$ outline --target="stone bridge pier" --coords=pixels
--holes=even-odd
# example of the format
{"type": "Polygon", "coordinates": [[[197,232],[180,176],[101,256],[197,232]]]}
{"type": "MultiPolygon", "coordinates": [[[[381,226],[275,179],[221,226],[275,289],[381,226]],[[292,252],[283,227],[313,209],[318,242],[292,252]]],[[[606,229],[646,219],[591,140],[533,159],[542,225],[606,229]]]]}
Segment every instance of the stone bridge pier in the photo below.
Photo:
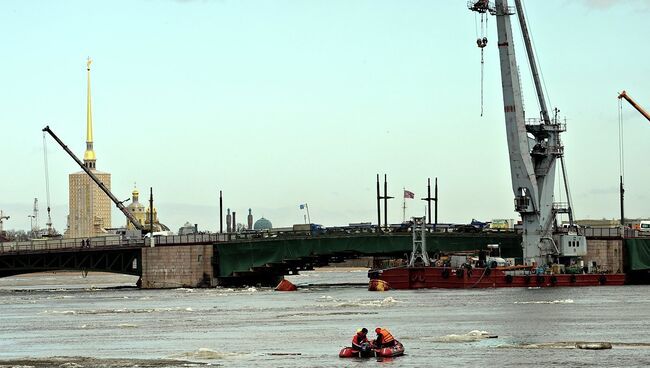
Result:
{"type": "Polygon", "coordinates": [[[213,251],[214,246],[210,244],[198,244],[194,245],[164,246],[142,248],[142,275],[138,283],[141,288],[148,289],[178,288],[183,287],[191,288],[204,287],[212,287],[214,282],[213,251]]]}

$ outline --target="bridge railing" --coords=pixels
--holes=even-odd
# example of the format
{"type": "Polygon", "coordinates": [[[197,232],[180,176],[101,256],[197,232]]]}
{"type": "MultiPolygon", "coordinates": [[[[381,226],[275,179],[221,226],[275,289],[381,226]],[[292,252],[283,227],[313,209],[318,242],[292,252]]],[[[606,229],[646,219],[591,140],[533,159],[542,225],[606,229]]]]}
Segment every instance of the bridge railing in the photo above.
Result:
{"type": "MultiPolygon", "coordinates": [[[[0,254],[7,253],[32,252],[42,251],[65,250],[70,250],[94,248],[127,247],[136,247],[151,246],[151,238],[139,239],[133,239],[123,238],[116,235],[114,236],[83,238],[37,239],[28,241],[16,242],[6,242],[0,243],[0,254]]],[[[155,236],[154,243],[155,246],[191,244],[198,244],[202,243],[206,244],[234,240],[236,234],[189,234],[187,235],[161,236],[155,236]]]]}
{"type": "MultiPolygon", "coordinates": [[[[229,235],[235,235],[233,234],[189,234],[185,235],[157,236],[154,237],[154,245],[167,245],[190,244],[211,243],[229,241],[230,239],[229,235]]],[[[151,239],[147,237],[144,241],[144,246],[151,246],[151,239]]]]}
{"type": "MultiPolygon", "coordinates": [[[[629,238],[646,237],[650,236],[650,234],[642,232],[638,230],[629,228],[624,228],[620,227],[589,227],[579,228],[579,232],[587,237],[602,238],[629,238]]],[[[560,228],[557,230],[564,233],[568,233],[575,230],[567,228],[560,228]]]]}
{"type": "Polygon", "coordinates": [[[108,247],[132,246],[142,242],[135,240],[121,239],[117,236],[113,237],[74,238],[44,239],[37,239],[28,241],[16,242],[6,242],[0,243],[0,253],[6,253],[42,251],[91,248],[108,247]]]}

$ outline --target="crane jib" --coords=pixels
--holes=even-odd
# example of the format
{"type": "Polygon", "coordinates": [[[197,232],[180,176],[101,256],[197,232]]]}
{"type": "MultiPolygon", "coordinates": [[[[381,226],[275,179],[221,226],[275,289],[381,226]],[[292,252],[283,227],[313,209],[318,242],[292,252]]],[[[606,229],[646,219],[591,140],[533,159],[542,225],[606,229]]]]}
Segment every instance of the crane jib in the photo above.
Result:
{"type": "Polygon", "coordinates": [[[140,230],[144,230],[144,228],[140,223],[128,210],[92,172],[89,168],[84,165],[74,154],[58,137],[47,125],[42,131],[49,133],[52,137],[74,160],[89,176],[99,187],[115,204],[118,208],[133,225],[136,229],[140,230]]]}

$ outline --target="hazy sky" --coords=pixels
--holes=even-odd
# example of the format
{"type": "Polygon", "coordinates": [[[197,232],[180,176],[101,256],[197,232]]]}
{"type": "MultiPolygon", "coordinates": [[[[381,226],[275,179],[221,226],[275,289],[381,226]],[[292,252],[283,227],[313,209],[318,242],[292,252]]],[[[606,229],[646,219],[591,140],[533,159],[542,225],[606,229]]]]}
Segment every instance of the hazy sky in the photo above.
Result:
{"type": "MultiPolygon", "coordinates": [[[[312,222],[333,225],[376,220],[375,174],[388,174],[390,196],[389,221],[401,222],[402,187],[424,197],[427,178],[439,177],[439,221],[466,223],[472,219],[515,218],[503,113],[495,17],[489,18],[485,62],[485,115],[480,117],[480,50],[475,46],[477,16],[466,9],[466,0],[345,0],[49,1],[4,1],[0,15],[3,54],[0,60],[0,157],[1,161],[0,208],[12,218],[4,224],[7,229],[29,229],[33,197],[39,197],[42,225],[45,221],[46,202],[41,128],[48,124],[81,158],[85,149],[86,57],[93,57],[92,84],[95,147],[98,169],[112,173],[112,191],[121,199],[129,197],[135,181],[144,198],[152,186],[161,221],[175,230],[185,222],[198,223],[201,229],[218,230],[218,192],[223,189],[225,206],[237,211],[241,223],[251,207],[256,220],[263,215],[279,227],[303,221],[299,203],[309,203],[312,222]]],[[[527,15],[551,102],[567,120],[568,130],[563,136],[575,210],[577,218],[618,218],[618,92],[623,89],[650,110],[649,0],[551,0],[526,2],[527,15]]],[[[628,217],[650,217],[649,180],[650,124],[626,103],[623,109],[625,131],[626,213],[628,217]]],[[[47,140],[53,225],[63,232],[68,212],[68,174],[80,170],[53,140],[47,140]]],[[[520,36],[516,40],[528,116],[536,117],[538,109],[520,36]]],[[[424,213],[424,200],[408,200],[407,216],[424,213]]],[[[113,227],[126,223],[124,217],[114,209],[113,227]]]]}

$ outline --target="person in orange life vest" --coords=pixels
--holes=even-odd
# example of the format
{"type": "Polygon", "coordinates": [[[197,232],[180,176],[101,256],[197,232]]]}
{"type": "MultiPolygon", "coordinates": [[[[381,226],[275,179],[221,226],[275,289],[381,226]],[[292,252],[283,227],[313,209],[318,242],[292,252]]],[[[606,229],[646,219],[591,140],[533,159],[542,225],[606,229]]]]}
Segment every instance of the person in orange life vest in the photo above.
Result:
{"type": "Polygon", "coordinates": [[[386,329],[385,328],[377,327],[375,330],[377,336],[375,340],[375,348],[377,348],[390,347],[395,345],[395,340],[391,333],[386,329]]]}
{"type": "Polygon", "coordinates": [[[363,351],[363,352],[368,351],[372,348],[371,347],[370,343],[367,338],[367,334],[368,330],[365,328],[360,328],[362,329],[358,329],[356,334],[355,335],[352,340],[352,347],[354,350],[363,351]]]}

